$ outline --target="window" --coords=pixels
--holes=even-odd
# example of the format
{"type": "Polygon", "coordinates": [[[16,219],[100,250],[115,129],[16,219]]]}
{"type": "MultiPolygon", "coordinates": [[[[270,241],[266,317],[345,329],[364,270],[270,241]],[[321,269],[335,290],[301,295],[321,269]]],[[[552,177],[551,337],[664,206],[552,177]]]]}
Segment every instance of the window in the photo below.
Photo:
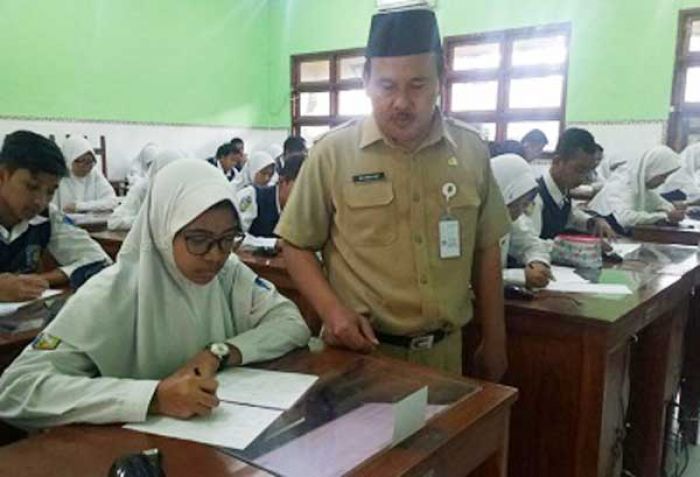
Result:
{"type": "Polygon", "coordinates": [[[677,150],[681,150],[688,144],[700,140],[700,9],[684,10],[680,13],[676,59],[676,63],[669,128],[669,145],[677,150]]]}
{"type": "Polygon", "coordinates": [[[293,133],[301,135],[311,142],[331,128],[354,117],[369,114],[371,110],[371,104],[364,91],[362,77],[365,59],[363,49],[356,49],[297,56],[292,56],[292,121],[293,133]]]}
{"type": "Polygon", "coordinates": [[[564,123],[570,29],[568,24],[453,37],[448,37],[445,42],[446,60],[446,78],[443,99],[443,108],[446,113],[471,124],[481,131],[484,139],[502,141],[508,139],[520,140],[530,129],[539,128],[548,136],[550,149],[554,148],[564,123]]]}

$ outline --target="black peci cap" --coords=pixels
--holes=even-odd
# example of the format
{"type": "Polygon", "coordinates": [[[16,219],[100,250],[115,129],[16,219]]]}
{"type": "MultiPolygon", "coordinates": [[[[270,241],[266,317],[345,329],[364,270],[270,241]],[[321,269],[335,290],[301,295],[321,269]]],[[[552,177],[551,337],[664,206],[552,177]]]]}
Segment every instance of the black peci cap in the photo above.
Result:
{"type": "Polygon", "coordinates": [[[382,57],[405,56],[432,52],[442,55],[442,48],[437,20],[433,11],[426,9],[413,9],[387,13],[378,13],[373,16],[366,52],[366,57],[382,57]]]}

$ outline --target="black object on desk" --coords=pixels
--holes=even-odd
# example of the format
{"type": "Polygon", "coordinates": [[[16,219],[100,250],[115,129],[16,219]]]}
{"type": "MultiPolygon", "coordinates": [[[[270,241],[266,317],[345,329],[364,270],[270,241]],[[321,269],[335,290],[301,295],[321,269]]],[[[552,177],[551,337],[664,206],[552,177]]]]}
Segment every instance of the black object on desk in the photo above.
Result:
{"type": "Polygon", "coordinates": [[[126,455],[118,458],[113,464],[109,471],[108,477],[166,477],[161,466],[161,455],[158,449],[151,449],[139,453],[126,455]]]}

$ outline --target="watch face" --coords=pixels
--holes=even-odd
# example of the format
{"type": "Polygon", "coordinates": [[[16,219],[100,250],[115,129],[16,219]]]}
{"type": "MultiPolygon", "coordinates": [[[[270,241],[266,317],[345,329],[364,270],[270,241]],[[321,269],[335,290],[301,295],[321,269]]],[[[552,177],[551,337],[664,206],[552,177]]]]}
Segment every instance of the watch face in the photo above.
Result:
{"type": "Polygon", "coordinates": [[[228,346],[224,343],[214,343],[210,345],[210,351],[217,356],[221,358],[225,357],[229,354],[229,350],[228,346]]]}

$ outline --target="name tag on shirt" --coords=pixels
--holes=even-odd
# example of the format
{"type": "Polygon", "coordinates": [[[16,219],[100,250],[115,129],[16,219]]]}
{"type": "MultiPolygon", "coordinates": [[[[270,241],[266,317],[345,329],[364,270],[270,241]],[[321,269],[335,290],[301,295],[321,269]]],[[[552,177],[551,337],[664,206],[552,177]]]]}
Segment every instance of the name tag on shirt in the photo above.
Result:
{"type": "Polygon", "coordinates": [[[364,183],[375,182],[385,180],[385,176],[384,172],[374,172],[376,173],[371,173],[356,175],[353,176],[352,179],[354,183],[364,183]]]}
{"type": "Polygon", "coordinates": [[[460,224],[458,220],[450,216],[445,216],[440,219],[439,226],[440,258],[443,259],[457,258],[461,256],[461,239],[460,224]]]}

